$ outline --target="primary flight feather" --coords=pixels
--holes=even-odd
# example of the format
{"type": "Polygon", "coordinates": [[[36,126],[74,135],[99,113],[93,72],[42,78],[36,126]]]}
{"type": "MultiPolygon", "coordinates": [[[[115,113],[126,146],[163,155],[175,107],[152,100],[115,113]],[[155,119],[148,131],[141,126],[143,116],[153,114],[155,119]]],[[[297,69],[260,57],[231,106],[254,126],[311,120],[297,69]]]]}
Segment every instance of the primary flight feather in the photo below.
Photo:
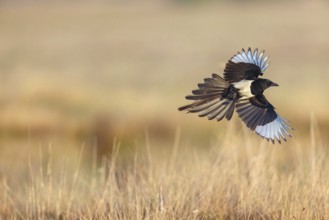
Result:
{"type": "Polygon", "coordinates": [[[231,58],[226,65],[224,71],[224,78],[216,74],[212,74],[212,77],[204,79],[204,83],[198,84],[198,89],[193,90],[191,95],[186,96],[186,100],[193,100],[194,102],[179,108],[180,111],[186,110],[192,113],[198,113],[201,118],[207,116],[209,120],[216,119],[218,122],[224,118],[231,120],[235,109],[240,118],[246,125],[249,128],[265,139],[270,140],[274,143],[276,139],[280,144],[282,140],[286,141],[286,136],[291,136],[289,132],[292,128],[288,124],[286,120],[277,114],[274,107],[265,97],[263,93],[266,89],[272,86],[277,86],[279,85],[267,79],[259,78],[267,68],[269,64],[267,55],[265,56],[264,51],[260,52],[256,48],[253,52],[250,48],[246,51],[243,49],[231,58]]]}

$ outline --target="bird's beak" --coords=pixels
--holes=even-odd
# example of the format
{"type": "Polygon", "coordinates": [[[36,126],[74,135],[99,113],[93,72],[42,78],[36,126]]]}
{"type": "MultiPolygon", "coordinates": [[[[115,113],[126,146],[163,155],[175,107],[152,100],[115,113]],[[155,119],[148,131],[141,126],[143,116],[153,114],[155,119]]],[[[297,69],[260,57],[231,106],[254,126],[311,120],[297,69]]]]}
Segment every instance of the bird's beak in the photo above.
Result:
{"type": "Polygon", "coordinates": [[[271,85],[272,86],[280,86],[276,83],[272,82],[271,85]]]}

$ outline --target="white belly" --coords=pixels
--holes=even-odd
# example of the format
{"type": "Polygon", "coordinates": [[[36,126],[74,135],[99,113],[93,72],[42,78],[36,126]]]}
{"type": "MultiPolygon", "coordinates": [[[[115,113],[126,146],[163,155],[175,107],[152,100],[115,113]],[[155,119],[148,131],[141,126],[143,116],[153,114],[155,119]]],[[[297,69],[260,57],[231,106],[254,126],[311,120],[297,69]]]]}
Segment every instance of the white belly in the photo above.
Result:
{"type": "Polygon", "coordinates": [[[254,96],[251,92],[251,87],[250,89],[251,83],[254,81],[252,80],[244,80],[234,83],[233,84],[234,87],[239,90],[240,95],[245,98],[248,98],[254,96]]]}

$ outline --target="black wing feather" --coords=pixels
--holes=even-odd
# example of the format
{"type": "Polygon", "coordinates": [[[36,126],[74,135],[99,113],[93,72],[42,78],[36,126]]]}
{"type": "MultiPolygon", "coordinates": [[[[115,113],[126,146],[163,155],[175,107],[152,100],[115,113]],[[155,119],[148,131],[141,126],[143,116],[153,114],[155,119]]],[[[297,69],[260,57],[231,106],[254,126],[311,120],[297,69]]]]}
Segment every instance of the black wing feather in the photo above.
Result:
{"type": "Polygon", "coordinates": [[[280,137],[284,140],[287,138],[283,135],[284,132],[287,136],[291,136],[290,135],[287,130],[292,129],[288,125],[284,124],[283,119],[275,112],[275,108],[268,102],[264,95],[260,95],[254,96],[248,99],[244,99],[240,100],[236,105],[236,109],[238,114],[241,119],[246,125],[249,128],[254,131],[259,135],[264,138],[273,142],[273,144],[276,139],[279,143],[281,142],[280,137]]]}
{"type": "Polygon", "coordinates": [[[236,82],[238,82],[245,79],[250,80],[254,80],[258,78],[258,77],[262,75],[261,69],[257,65],[249,63],[234,63],[233,61],[229,60],[224,70],[224,79],[229,82],[231,83],[236,82]]]}

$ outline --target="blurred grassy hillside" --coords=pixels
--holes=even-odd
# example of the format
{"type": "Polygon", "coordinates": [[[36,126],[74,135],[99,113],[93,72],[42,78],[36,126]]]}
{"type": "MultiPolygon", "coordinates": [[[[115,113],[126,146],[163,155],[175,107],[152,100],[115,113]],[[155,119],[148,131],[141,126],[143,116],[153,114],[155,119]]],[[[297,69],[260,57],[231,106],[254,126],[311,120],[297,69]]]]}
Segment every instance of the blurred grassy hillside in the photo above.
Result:
{"type": "Polygon", "coordinates": [[[265,49],[270,58],[271,64],[265,76],[280,84],[279,88],[270,89],[266,94],[281,115],[291,120],[293,125],[301,135],[308,130],[310,114],[313,113],[318,119],[320,127],[327,130],[329,122],[329,103],[327,83],[329,79],[329,64],[328,60],[329,48],[329,25],[328,4],[322,1],[265,3],[253,2],[216,3],[189,5],[160,2],[139,4],[127,3],[98,3],[18,4],[3,4],[0,10],[0,76],[0,136],[8,138],[48,137],[52,138],[73,137],[84,138],[92,135],[100,129],[112,137],[127,139],[143,134],[143,130],[147,127],[153,135],[163,138],[171,137],[176,126],[207,137],[225,128],[227,122],[215,123],[190,115],[185,115],[177,111],[177,107],[186,103],[184,98],[197,84],[213,72],[222,74],[226,61],[240,49],[249,47],[265,49]]]}
{"type": "Polygon", "coordinates": [[[329,179],[328,175],[329,87],[329,4],[325,1],[280,1],[276,2],[244,1],[147,1],[136,3],[128,1],[65,2],[0,1],[0,218],[61,219],[81,218],[96,219],[278,219],[328,219],[329,179]],[[228,59],[239,50],[250,47],[265,49],[271,63],[264,76],[281,85],[266,91],[266,95],[282,116],[290,120],[293,128],[293,137],[281,145],[268,144],[244,126],[235,114],[232,121],[217,122],[199,118],[195,115],[178,112],[177,108],[187,103],[185,98],[198,83],[215,72],[221,75],[228,59]],[[103,155],[108,155],[109,159],[105,161],[103,155]]]}

